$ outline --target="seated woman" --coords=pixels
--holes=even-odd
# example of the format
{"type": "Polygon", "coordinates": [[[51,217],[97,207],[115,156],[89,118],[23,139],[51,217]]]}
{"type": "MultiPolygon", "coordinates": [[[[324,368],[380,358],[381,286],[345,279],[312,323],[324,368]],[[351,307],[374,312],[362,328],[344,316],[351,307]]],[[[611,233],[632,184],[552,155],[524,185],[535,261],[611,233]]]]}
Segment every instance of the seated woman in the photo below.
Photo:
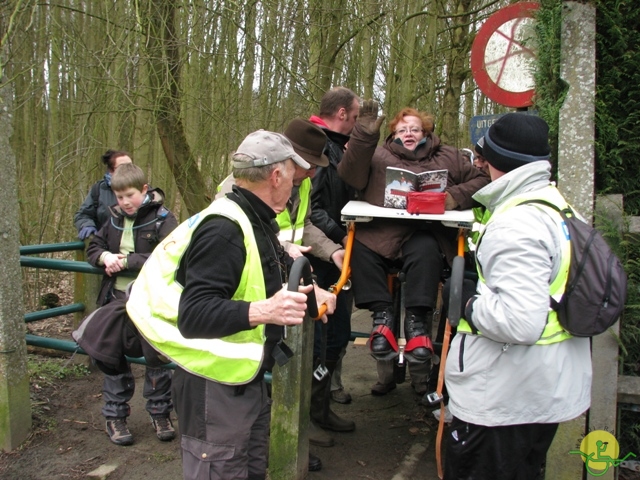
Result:
{"type": "MultiPolygon", "coordinates": [[[[410,362],[425,363],[432,357],[433,349],[430,339],[433,313],[436,303],[439,285],[445,261],[451,261],[456,252],[456,229],[444,227],[440,222],[375,218],[370,222],[358,224],[352,254],[352,277],[356,307],[369,309],[372,313],[373,323],[370,346],[373,356],[380,360],[388,360],[396,354],[396,340],[393,335],[395,324],[392,297],[387,285],[387,274],[391,268],[400,268],[405,276],[405,337],[407,341],[405,351],[410,362]]],[[[433,118],[412,108],[404,108],[396,114],[389,125],[390,133],[382,145],[378,146],[380,122],[377,111],[377,103],[369,101],[363,104],[347,150],[338,167],[338,173],[344,181],[359,191],[359,199],[378,206],[384,206],[387,167],[401,168],[417,173],[435,170],[448,169],[445,210],[472,208],[474,203],[471,197],[478,190],[489,183],[490,179],[462,156],[457,148],[443,145],[433,131],[433,118]]],[[[417,385],[414,379],[413,385],[416,392],[421,393],[426,390],[426,385],[417,385]]]]}

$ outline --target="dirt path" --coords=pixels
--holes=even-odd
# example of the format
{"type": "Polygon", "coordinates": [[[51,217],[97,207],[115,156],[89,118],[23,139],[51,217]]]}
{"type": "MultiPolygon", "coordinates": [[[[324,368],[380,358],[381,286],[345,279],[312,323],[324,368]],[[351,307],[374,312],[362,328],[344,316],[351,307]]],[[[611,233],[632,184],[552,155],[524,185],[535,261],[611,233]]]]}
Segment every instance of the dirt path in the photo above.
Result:
{"type": "MultiPolygon", "coordinates": [[[[9,454],[0,454],[0,479],[40,480],[44,478],[52,480],[98,478],[102,476],[86,477],[89,473],[101,467],[109,480],[181,479],[179,441],[163,443],[156,439],[145,411],[142,397],[143,367],[133,365],[137,386],[129,424],[136,441],[131,447],[119,447],[111,443],[104,432],[104,423],[101,413],[101,374],[97,372],[73,381],[62,380],[38,406],[50,421],[48,432],[35,435],[24,447],[9,454]]],[[[419,403],[420,399],[406,382],[384,397],[373,397],[369,390],[376,380],[375,364],[365,347],[351,344],[344,361],[343,382],[354,398],[351,405],[333,404],[334,411],[355,421],[357,426],[355,433],[335,434],[336,446],[329,448],[312,447],[311,451],[323,460],[323,470],[309,473],[308,479],[433,480],[437,478],[435,460],[435,435],[437,424],[430,411],[419,403]]],[[[367,332],[371,326],[368,312],[356,312],[352,323],[354,331],[367,332]]]]}

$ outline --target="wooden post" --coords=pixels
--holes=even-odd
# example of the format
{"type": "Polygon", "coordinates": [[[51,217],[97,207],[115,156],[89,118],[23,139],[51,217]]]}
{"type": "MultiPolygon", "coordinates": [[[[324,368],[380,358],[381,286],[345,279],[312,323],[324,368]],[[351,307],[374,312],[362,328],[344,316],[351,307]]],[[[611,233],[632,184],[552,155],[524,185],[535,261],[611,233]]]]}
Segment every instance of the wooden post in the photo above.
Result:
{"type": "MultiPolygon", "coordinates": [[[[563,20],[561,30],[561,76],[570,86],[559,117],[558,179],[559,187],[566,199],[590,222],[593,217],[594,195],[595,77],[595,9],[594,5],[565,1],[563,5],[563,20]]],[[[607,419],[611,412],[615,419],[616,401],[617,358],[602,354],[602,342],[609,343],[609,335],[601,335],[593,338],[593,351],[600,352],[593,356],[594,379],[592,393],[592,407],[589,414],[589,428],[600,429],[616,427],[611,424],[600,424],[604,414],[607,419]],[[613,384],[612,396],[598,387],[604,379],[613,384]]],[[[575,450],[586,432],[585,417],[561,425],[547,457],[546,479],[583,479],[584,465],[579,455],[569,455],[569,450],[575,450]]],[[[613,469],[604,476],[599,478],[613,479],[613,469]]]]}
{"type": "Polygon", "coordinates": [[[570,86],[559,115],[558,176],[559,187],[566,199],[589,221],[593,219],[594,197],[595,86],[595,6],[566,0],[563,4],[563,19],[561,31],[562,41],[561,76],[570,86]]]}
{"type": "MultiPolygon", "coordinates": [[[[84,304],[85,308],[84,312],[78,312],[74,314],[74,327],[77,328],[85,317],[91,313],[96,309],[96,302],[100,289],[102,276],[97,274],[76,272],[74,278],[75,287],[74,288],[74,302],[84,304]]],[[[76,250],[76,261],[86,261],[86,247],[85,250],[76,250]]],[[[88,245],[88,240],[85,240],[85,244],[88,245]]]]}
{"type": "Polygon", "coordinates": [[[269,480],[295,480],[305,478],[307,474],[309,448],[308,435],[311,389],[311,379],[313,364],[313,349],[314,327],[313,321],[307,315],[302,326],[289,327],[286,342],[295,354],[284,366],[274,368],[272,380],[272,395],[273,401],[270,439],[269,472],[269,480]]]}
{"type": "Polygon", "coordinates": [[[0,446],[5,451],[10,451],[18,447],[27,437],[31,428],[31,414],[29,390],[29,378],[27,366],[27,355],[24,328],[24,314],[19,253],[19,229],[16,172],[16,160],[9,142],[12,131],[11,118],[13,94],[11,85],[3,77],[0,81],[0,173],[0,204],[4,210],[0,218],[0,276],[3,280],[0,284],[0,446]]]}

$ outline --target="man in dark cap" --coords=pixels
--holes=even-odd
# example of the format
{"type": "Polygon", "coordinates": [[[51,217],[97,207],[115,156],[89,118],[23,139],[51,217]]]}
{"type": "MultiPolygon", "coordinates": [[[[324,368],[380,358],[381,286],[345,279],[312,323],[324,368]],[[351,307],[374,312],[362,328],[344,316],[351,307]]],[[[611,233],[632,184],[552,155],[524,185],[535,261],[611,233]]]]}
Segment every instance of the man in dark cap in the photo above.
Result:
{"type": "Polygon", "coordinates": [[[482,153],[488,162],[492,182],[472,196],[492,213],[475,252],[480,277],[476,295],[468,300],[449,354],[452,361],[446,364],[446,384],[450,399],[448,407],[453,415],[447,451],[444,478],[538,479],[548,450],[559,423],[576,418],[589,408],[592,371],[589,339],[573,337],[561,328],[555,312],[549,308],[550,296],[559,299],[564,292],[570,260],[570,245],[559,214],[552,209],[539,204],[523,203],[535,199],[541,199],[563,208],[568,204],[550,181],[550,151],[547,123],[538,117],[522,113],[510,113],[500,118],[485,135],[482,153]]]}
{"type": "Polygon", "coordinates": [[[327,137],[322,129],[308,120],[300,118],[296,118],[289,123],[284,132],[285,137],[289,139],[295,151],[308,161],[312,167],[308,170],[297,169],[291,197],[286,210],[279,215],[277,219],[280,227],[279,238],[291,256],[295,258],[309,252],[327,262],[332,261],[341,265],[344,257],[344,249],[342,245],[329,239],[324,232],[314,225],[311,220],[312,212],[311,204],[312,186],[312,181],[318,168],[323,168],[329,166],[329,159],[324,153],[327,137]]]}

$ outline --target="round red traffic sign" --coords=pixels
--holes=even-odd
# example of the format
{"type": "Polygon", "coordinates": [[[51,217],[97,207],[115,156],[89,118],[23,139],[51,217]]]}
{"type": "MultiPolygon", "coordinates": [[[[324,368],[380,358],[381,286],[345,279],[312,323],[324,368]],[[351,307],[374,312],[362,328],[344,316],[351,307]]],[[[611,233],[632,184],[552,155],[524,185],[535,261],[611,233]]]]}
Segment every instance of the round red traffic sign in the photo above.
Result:
{"type": "Polygon", "coordinates": [[[490,99],[505,106],[518,108],[531,106],[534,92],[534,83],[532,71],[535,55],[530,42],[534,39],[532,26],[534,14],[540,7],[540,3],[528,2],[521,2],[501,9],[489,17],[478,32],[471,49],[471,70],[478,87],[490,99]]]}

